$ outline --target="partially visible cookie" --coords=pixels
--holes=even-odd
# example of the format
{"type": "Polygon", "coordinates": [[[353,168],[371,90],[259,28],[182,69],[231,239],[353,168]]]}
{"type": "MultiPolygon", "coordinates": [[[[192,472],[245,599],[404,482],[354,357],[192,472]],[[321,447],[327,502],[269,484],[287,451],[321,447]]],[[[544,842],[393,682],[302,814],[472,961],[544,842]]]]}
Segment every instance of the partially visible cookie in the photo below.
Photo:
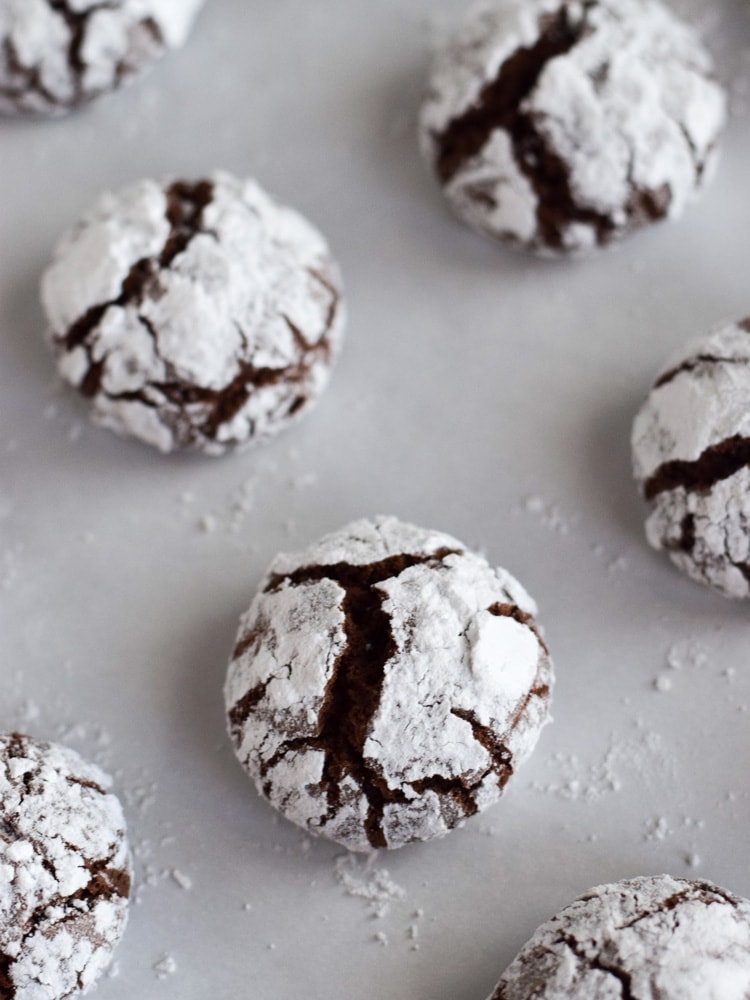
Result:
{"type": "Polygon", "coordinates": [[[84,0],[0,0],[0,114],[27,113],[63,114],[123,85],[146,69],[167,50],[182,45],[203,0],[84,0]]]}
{"type": "Polygon", "coordinates": [[[540,927],[506,970],[490,1000],[669,1000],[745,1000],[750,994],[750,902],[707,882],[661,876],[635,878],[594,888],[540,927]]]}
{"type": "Polygon", "coordinates": [[[15,733],[0,736],[0,996],[5,1000],[63,1000],[92,987],[108,963],[125,927],[131,880],[131,865],[122,810],[118,800],[108,790],[109,778],[69,749],[15,733]]]}
{"type": "Polygon", "coordinates": [[[421,148],[453,209],[473,228],[505,242],[546,254],[586,251],[661,218],[675,218],[710,175],[725,117],[725,95],[713,76],[711,59],[694,31],[658,0],[493,0],[472,7],[462,28],[436,55],[420,122],[421,148]]]}
{"type": "Polygon", "coordinates": [[[647,539],[655,548],[665,550],[676,565],[694,579],[734,598],[750,598],[750,318],[719,326],[708,335],[690,342],[669,360],[633,423],[632,448],[635,479],[651,509],[646,522],[647,539]]]}
{"type": "Polygon", "coordinates": [[[197,181],[141,181],[103,197],[83,221],[64,236],[42,281],[42,298],[49,322],[49,333],[62,377],[89,400],[93,420],[123,435],[135,437],[166,452],[185,448],[214,455],[266,438],[299,419],[322,392],[339,349],[345,320],[339,271],[321,234],[298,213],[277,203],[254,182],[218,173],[197,181]]]}
{"type": "Polygon", "coordinates": [[[277,556],[241,624],[225,687],[230,734],[238,757],[260,790],[283,814],[311,833],[324,835],[355,851],[398,846],[441,836],[496,801],[515,770],[531,752],[548,717],[553,668],[534,620],[535,604],[516,580],[449,536],[384,517],[353,522],[298,554],[277,556]]]}

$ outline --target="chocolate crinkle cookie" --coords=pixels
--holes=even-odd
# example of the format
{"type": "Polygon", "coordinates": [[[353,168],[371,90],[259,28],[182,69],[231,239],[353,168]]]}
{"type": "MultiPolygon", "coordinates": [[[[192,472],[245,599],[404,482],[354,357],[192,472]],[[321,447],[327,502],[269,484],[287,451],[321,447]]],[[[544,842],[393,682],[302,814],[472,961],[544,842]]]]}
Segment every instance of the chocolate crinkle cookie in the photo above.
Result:
{"type": "Polygon", "coordinates": [[[645,530],[650,544],[667,552],[674,563],[691,577],[733,598],[750,598],[750,318],[721,326],[703,338],[693,341],[671,358],[635,419],[632,435],[634,475],[650,508],[645,530]]]}
{"type": "Polygon", "coordinates": [[[500,240],[546,254],[586,251],[658,219],[676,217],[709,176],[725,119],[725,93],[713,78],[711,59],[694,31],[657,0],[496,0],[472,8],[462,28],[436,55],[420,123],[420,144],[452,207],[471,227],[500,240]]]}
{"type": "Polygon", "coordinates": [[[296,212],[275,202],[254,182],[219,173],[208,179],[162,183],[147,179],[103,197],[81,223],[64,236],[42,281],[42,296],[60,374],[90,401],[92,419],[118,433],[138,438],[165,452],[185,448],[214,455],[268,437],[297,420],[324,389],[342,338],[344,315],[339,271],[321,234],[296,212]]]}
{"type": "Polygon", "coordinates": [[[661,876],[635,878],[594,888],[540,927],[506,970],[490,1000],[724,1000],[745,1000],[750,994],[750,903],[708,882],[661,876]]]}
{"type": "Polygon", "coordinates": [[[530,754],[547,719],[553,668],[534,620],[535,605],[517,581],[448,535],[415,527],[389,517],[355,521],[299,554],[277,556],[241,624],[225,687],[230,733],[238,757],[261,791],[278,810],[309,832],[324,835],[353,850],[393,847],[438,837],[496,801],[516,768],[530,754]]]}
{"type": "Polygon", "coordinates": [[[0,114],[26,113],[63,114],[121,86],[146,69],[168,49],[175,48],[183,43],[203,0],[21,0],[0,0],[0,114]]]}
{"type": "Polygon", "coordinates": [[[125,927],[131,880],[131,865],[122,810],[119,801],[108,791],[109,779],[97,768],[69,749],[15,733],[0,736],[0,996],[5,1000],[63,1000],[91,988],[107,965],[125,927]]]}

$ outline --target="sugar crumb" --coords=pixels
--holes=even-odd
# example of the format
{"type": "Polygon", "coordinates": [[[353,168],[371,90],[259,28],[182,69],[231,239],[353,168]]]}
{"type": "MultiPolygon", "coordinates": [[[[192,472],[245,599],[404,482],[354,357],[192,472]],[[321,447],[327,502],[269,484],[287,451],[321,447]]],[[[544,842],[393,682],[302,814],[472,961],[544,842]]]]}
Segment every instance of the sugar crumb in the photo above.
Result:
{"type": "Polygon", "coordinates": [[[218,527],[218,520],[215,515],[210,513],[202,516],[198,522],[198,526],[201,531],[206,534],[211,534],[215,533],[218,527]]]}
{"type": "Polygon", "coordinates": [[[172,869],[169,873],[173,881],[182,889],[187,891],[192,888],[192,880],[189,876],[177,869],[172,869]]]}
{"type": "Polygon", "coordinates": [[[177,970],[177,964],[173,956],[165,952],[153,965],[152,968],[158,979],[162,980],[174,974],[177,970]]]}
{"type": "Polygon", "coordinates": [[[352,855],[347,855],[337,858],[334,864],[334,872],[336,880],[342,887],[347,895],[365,900],[372,916],[378,919],[386,914],[391,903],[405,897],[405,890],[394,882],[386,869],[372,868],[373,854],[366,863],[361,863],[352,855]]]}

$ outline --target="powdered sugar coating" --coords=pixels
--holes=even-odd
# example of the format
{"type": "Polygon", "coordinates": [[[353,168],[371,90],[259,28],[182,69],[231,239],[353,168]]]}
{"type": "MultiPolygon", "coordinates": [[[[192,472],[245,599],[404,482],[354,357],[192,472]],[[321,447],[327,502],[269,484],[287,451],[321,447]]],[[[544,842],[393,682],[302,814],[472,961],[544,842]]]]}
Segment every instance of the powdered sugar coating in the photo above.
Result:
{"type": "Polygon", "coordinates": [[[696,580],[709,585],[732,598],[750,597],[750,320],[718,326],[710,334],[689,343],[671,358],[634,421],[632,436],[634,474],[642,492],[651,505],[645,531],[651,546],[667,551],[674,563],[696,580]]]}
{"type": "Polygon", "coordinates": [[[109,778],[73,751],[16,734],[0,736],[0,995],[7,1000],[61,1000],[91,988],[109,963],[112,951],[125,928],[131,871],[123,813],[117,798],[108,792],[109,778]]]}
{"type": "Polygon", "coordinates": [[[535,605],[517,581],[447,535],[381,517],[353,522],[300,553],[276,557],[240,628],[225,687],[230,732],[238,757],[264,795],[293,822],[357,851],[437,838],[496,801],[514,769],[530,754],[547,719],[553,668],[534,622],[535,605]]]}
{"type": "Polygon", "coordinates": [[[167,50],[182,45],[204,0],[54,0],[0,0],[0,114],[24,112],[62,114],[124,84],[147,68],[167,50]]]}
{"type": "Polygon", "coordinates": [[[541,252],[582,252],[661,217],[676,218],[710,173],[725,118],[725,95],[712,76],[711,60],[695,33],[657,0],[495,0],[472,8],[460,32],[437,54],[420,120],[420,141],[424,155],[436,173],[453,208],[469,225],[491,236],[541,252]]]}
{"type": "Polygon", "coordinates": [[[165,183],[144,179],[102,199],[77,227],[64,236],[42,281],[42,296],[61,375],[91,401],[92,418],[120,434],[137,437],[165,452],[184,447],[214,455],[270,436],[297,419],[323,391],[340,345],[344,322],[339,273],[322,235],[297,213],[276,203],[254,182],[218,173],[206,181],[165,183]]]}
{"type": "Polygon", "coordinates": [[[744,1000],[750,993],[750,903],[706,881],[695,881],[662,875],[636,878],[594,888],[540,927],[507,969],[490,1000],[604,1000],[621,1000],[624,996],[646,1000],[744,1000]]]}

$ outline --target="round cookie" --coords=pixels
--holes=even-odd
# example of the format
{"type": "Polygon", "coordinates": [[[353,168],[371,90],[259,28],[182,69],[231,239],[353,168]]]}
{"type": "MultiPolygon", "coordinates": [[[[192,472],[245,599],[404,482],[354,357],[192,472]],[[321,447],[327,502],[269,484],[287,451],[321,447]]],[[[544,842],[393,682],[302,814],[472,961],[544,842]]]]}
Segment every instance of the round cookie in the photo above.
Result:
{"type": "Polygon", "coordinates": [[[640,1000],[743,1000],[750,995],[750,901],[735,896],[707,881],[693,881],[664,875],[636,878],[594,888],[540,927],[506,970],[490,1000],[618,1000],[628,996],[640,1000]]]}
{"type": "Polygon", "coordinates": [[[631,230],[663,218],[675,218],[708,177],[725,119],[725,95],[713,78],[711,60],[694,31],[657,0],[496,0],[472,7],[460,31],[437,52],[420,118],[420,145],[452,208],[473,228],[502,241],[549,255],[584,251],[609,242],[631,230]]]}
{"type": "Polygon", "coordinates": [[[166,51],[183,43],[203,0],[77,0],[0,0],[0,114],[28,113],[63,114],[123,85],[146,69],[166,51]]]}
{"type": "Polygon", "coordinates": [[[68,749],[15,733],[0,736],[0,996],[12,1000],[62,1000],[92,987],[108,963],[125,926],[131,879],[131,867],[122,810],[118,799],[106,790],[110,780],[98,769],[68,749]]]}
{"type": "Polygon", "coordinates": [[[750,317],[735,324],[725,324],[687,345],[671,358],[635,419],[632,434],[632,452],[635,478],[651,509],[646,522],[646,534],[651,545],[667,552],[674,563],[691,577],[733,598],[750,597],[750,317]]]}
{"type": "Polygon", "coordinates": [[[344,316],[339,271],[321,234],[296,212],[275,202],[254,182],[219,173],[198,182],[143,180],[102,198],[82,222],[63,237],[42,280],[42,298],[61,375],[90,401],[92,419],[122,435],[133,436],[166,452],[184,448],[214,455],[269,437],[298,419],[324,389],[343,334],[344,316]]]}
{"type": "Polygon", "coordinates": [[[531,752],[548,715],[552,670],[546,647],[534,622],[535,605],[517,581],[448,535],[415,527],[390,517],[357,520],[298,554],[276,556],[240,628],[225,687],[230,734],[236,753],[260,791],[283,814],[309,832],[324,835],[353,850],[400,846],[439,837],[496,801],[512,773],[531,752]]]}

